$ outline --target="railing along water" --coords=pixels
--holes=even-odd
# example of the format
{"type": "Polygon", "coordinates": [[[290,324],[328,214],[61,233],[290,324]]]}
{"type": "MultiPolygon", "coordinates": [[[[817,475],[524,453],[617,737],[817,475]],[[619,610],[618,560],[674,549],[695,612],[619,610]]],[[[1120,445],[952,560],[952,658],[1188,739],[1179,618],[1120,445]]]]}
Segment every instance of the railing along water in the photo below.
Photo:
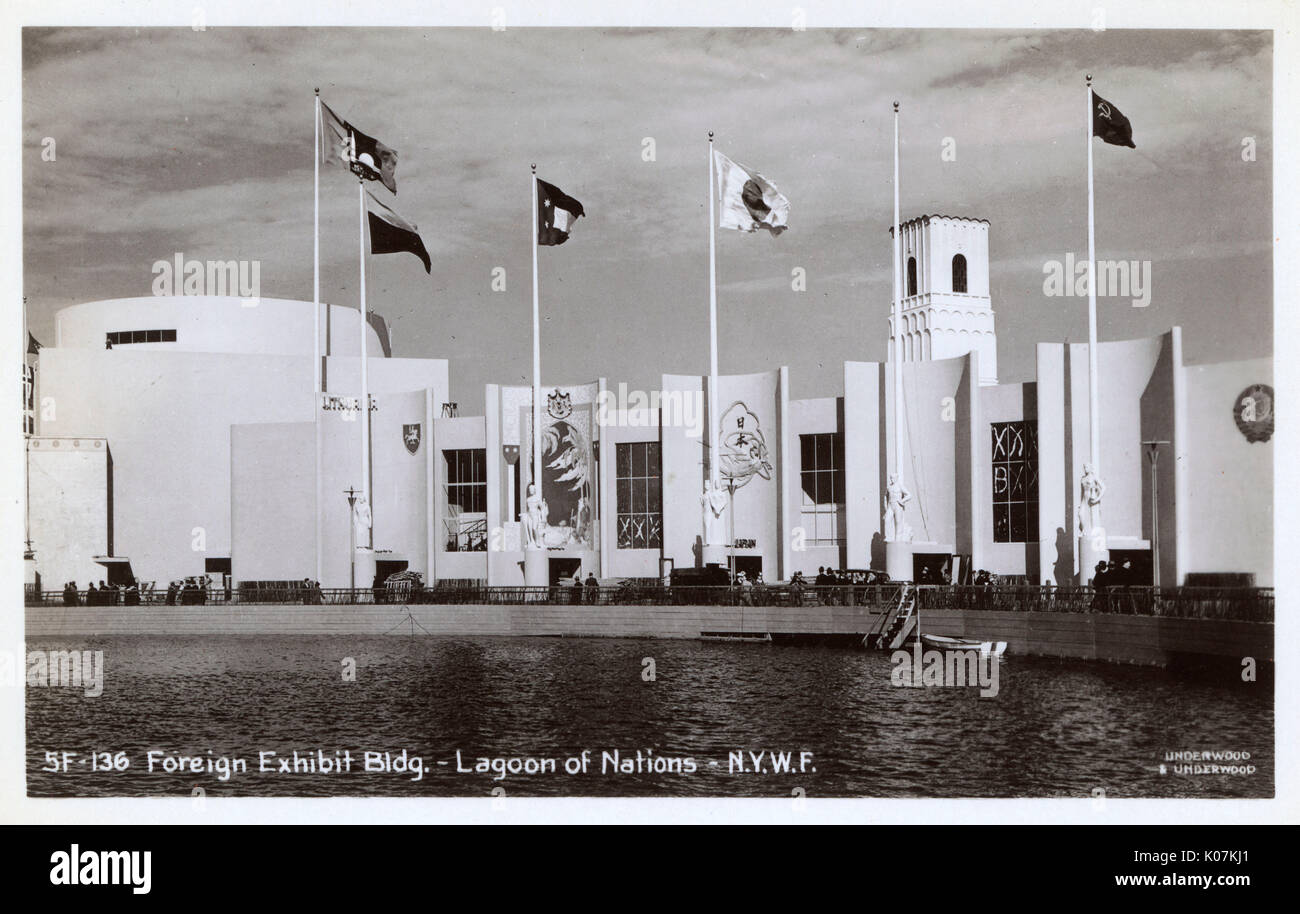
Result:
{"type": "MultiPolygon", "coordinates": [[[[24,600],[29,607],[80,607],[97,608],[175,605],[181,609],[209,606],[263,605],[452,604],[492,605],[551,604],[606,606],[665,605],[728,605],[762,607],[859,607],[873,613],[887,613],[898,601],[900,584],[793,585],[784,583],[741,586],[675,586],[628,582],[619,585],[526,587],[455,584],[398,589],[372,588],[322,588],[298,586],[192,590],[177,594],[158,590],[137,594],[116,590],[88,592],[28,591],[24,600]]],[[[915,585],[917,610],[942,610],[1119,614],[1265,622],[1274,620],[1274,591],[1270,588],[1146,587],[1111,587],[1100,591],[1089,587],[1047,587],[1027,585],[915,585]]]]}

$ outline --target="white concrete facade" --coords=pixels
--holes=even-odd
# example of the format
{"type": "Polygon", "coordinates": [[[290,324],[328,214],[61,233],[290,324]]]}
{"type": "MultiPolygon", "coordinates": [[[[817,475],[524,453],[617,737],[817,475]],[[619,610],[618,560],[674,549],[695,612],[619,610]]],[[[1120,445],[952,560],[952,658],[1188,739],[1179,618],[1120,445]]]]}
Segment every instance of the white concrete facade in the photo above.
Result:
{"type": "MultiPolygon", "coordinates": [[[[819,568],[884,568],[882,497],[900,437],[916,554],[1037,582],[1076,583],[1077,487],[1088,440],[1087,350],[1082,344],[1038,343],[1035,379],[998,385],[988,270],[988,222],[930,215],[903,225],[903,256],[917,259],[916,291],[904,301],[903,414],[893,415],[893,373],[886,363],[846,362],[842,395],[793,401],[788,368],[719,377],[718,416],[706,414],[708,376],[663,375],[661,404],[610,412],[601,406],[619,382],[605,379],[543,385],[543,497],[548,503],[547,551],[553,574],[650,579],[700,562],[702,485],[710,472],[706,428],[717,427],[721,476],[736,482],[725,521],[737,564],[774,581],[819,568]],[[965,292],[953,289],[953,259],[965,258],[965,292]],[[700,423],[692,423],[682,404],[698,404],[700,423]]],[[[357,313],[330,307],[334,355],[326,360],[326,397],[313,395],[311,303],[178,296],[88,303],[59,312],[60,342],[38,356],[39,429],[28,443],[32,548],[46,588],[98,577],[94,555],[127,556],[137,577],[162,583],[228,560],[232,582],[319,579],[327,587],[348,586],[350,569],[347,488],[360,488],[357,313]],[[177,340],[103,347],[106,333],[174,327],[177,340]]],[[[1273,383],[1270,358],[1186,367],[1179,327],[1154,338],[1101,343],[1099,350],[1104,525],[1110,549],[1149,555],[1158,526],[1162,583],[1181,583],[1193,572],[1250,573],[1260,585],[1272,584],[1273,442],[1244,436],[1234,402],[1273,383]],[[1143,441],[1169,441],[1158,465],[1156,509],[1143,441]]],[[[433,580],[523,584],[518,511],[530,478],[531,392],[527,387],[488,385],[484,417],[451,416],[446,360],[384,358],[378,336],[368,332],[375,557],[385,569],[410,568],[433,580]]]]}

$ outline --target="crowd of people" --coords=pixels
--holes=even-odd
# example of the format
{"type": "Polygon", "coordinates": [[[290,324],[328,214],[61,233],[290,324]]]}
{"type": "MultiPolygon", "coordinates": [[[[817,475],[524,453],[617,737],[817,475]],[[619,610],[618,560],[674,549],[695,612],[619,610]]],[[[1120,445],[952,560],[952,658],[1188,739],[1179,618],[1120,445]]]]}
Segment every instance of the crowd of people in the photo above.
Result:
{"type": "MultiPolygon", "coordinates": [[[[133,580],[126,584],[109,585],[101,579],[97,588],[93,581],[88,585],[84,600],[84,606],[140,605],[140,590],[138,581],[133,580]]],[[[76,606],[83,605],[81,594],[75,581],[69,581],[63,586],[63,602],[65,606],[76,606]]]]}
{"type": "Polygon", "coordinates": [[[208,590],[206,577],[195,580],[190,578],[171,581],[166,592],[165,601],[166,605],[202,605],[208,602],[208,590]]]}
{"type": "Polygon", "coordinates": [[[1135,612],[1138,594],[1132,591],[1133,587],[1149,584],[1148,580],[1139,580],[1130,559],[1125,559],[1120,562],[1112,561],[1099,561],[1095,567],[1092,581],[1093,595],[1091,606],[1094,612],[1135,612]]]}

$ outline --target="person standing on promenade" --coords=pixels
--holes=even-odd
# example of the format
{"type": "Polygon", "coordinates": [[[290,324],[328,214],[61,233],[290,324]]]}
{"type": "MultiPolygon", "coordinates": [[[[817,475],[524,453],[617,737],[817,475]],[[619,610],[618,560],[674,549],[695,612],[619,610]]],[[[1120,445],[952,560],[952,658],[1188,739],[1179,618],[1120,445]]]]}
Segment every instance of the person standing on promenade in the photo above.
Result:
{"type": "Polygon", "coordinates": [[[1110,571],[1105,561],[1099,561],[1095,568],[1095,573],[1091,583],[1094,593],[1092,604],[1092,611],[1104,613],[1109,611],[1106,591],[1111,582],[1110,571]]]}

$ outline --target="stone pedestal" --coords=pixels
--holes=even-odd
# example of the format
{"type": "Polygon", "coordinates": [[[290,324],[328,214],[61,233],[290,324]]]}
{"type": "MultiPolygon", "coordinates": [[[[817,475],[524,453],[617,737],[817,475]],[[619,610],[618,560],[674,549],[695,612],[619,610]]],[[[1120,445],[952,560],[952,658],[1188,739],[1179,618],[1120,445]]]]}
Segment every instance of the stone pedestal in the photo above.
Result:
{"type": "Polygon", "coordinates": [[[358,590],[367,590],[373,587],[376,570],[376,557],[374,551],[366,547],[357,547],[355,554],[355,585],[358,590]]]}
{"type": "Polygon", "coordinates": [[[1109,550],[1103,546],[1099,549],[1095,541],[1101,537],[1085,536],[1080,536],[1078,540],[1079,568],[1079,586],[1086,586],[1094,576],[1096,564],[1100,561],[1107,561],[1109,556],[1109,550]]]}
{"type": "Polygon", "coordinates": [[[702,545],[702,565],[707,566],[711,564],[716,564],[725,567],[728,565],[728,554],[726,545],[708,544],[702,545]]]}
{"type": "Polygon", "coordinates": [[[524,549],[524,582],[527,587],[545,587],[549,585],[549,563],[547,551],[543,549],[524,549]]]}
{"type": "Polygon", "coordinates": [[[913,560],[914,544],[909,542],[887,542],[885,543],[886,565],[886,572],[892,581],[911,581],[913,577],[913,560]]]}

